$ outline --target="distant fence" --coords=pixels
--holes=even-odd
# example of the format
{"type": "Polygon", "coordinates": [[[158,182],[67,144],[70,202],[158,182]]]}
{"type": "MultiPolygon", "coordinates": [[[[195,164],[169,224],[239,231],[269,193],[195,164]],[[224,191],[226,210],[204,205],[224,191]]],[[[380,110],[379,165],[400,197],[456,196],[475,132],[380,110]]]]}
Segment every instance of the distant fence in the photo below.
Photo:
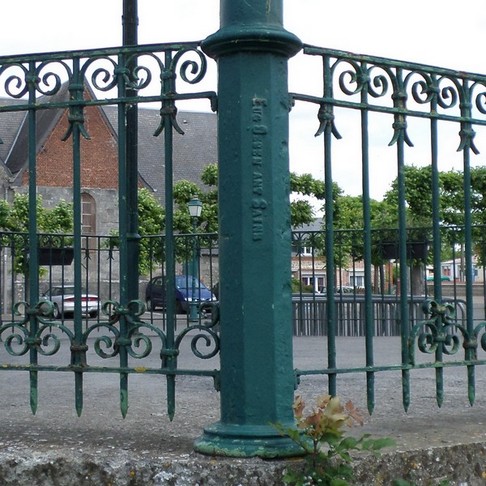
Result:
{"type": "MultiPolygon", "coordinates": [[[[367,307],[372,306],[372,327],[374,336],[399,336],[401,332],[401,296],[391,292],[392,287],[383,282],[376,287],[384,289],[382,293],[374,291],[368,303],[363,287],[337,287],[334,295],[333,330],[336,336],[364,336],[367,325],[367,307]]],[[[294,292],[292,299],[292,323],[294,336],[327,336],[329,327],[327,311],[329,296],[325,288],[317,289],[321,282],[325,282],[325,264],[316,250],[307,255],[292,254],[294,282],[303,290],[294,292]]],[[[118,266],[119,254],[116,236],[89,236],[82,239],[82,280],[84,288],[91,293],[97,294],[103,302],[109,300],[120,301],[119,289],[120,279],[118,266]]],[[[175,236],[178,259],[175,269],[176,273],[194,272],[219,298],[219,251],[216,234],[188,235],[175,236]],[[197,250],[197,262],[192,261],[194,242],[197,250]]],[[[28,243],[27,234],[0,233],[0,299],[1,305],[0,324],[5,316],[12,313],[16,302],[27,300],[26,291],[26,276],[16,272],[15,268],[23,266],[19,256],[26,254],[28,243]]],[[[43,243],[49,249],[40,248],[39,262],[43,270],[39,275],[40,294],[55,285],[73,285],[72,235],[42,235],[43,243]]],[[[163,256],[164,238],[161,234],[141,238],[142,249],[145,256],[147,274],[139,278],[139,298],[145,302],[145,287],[150,279],[164,272],[163,256]]],[[[446,281],[442,284],[443,303],[452,303],[455,310],[455,318],[458,324],[466,323],[466,301],[463,283],[446,281]]],[[[409,330],[418,322],[428,319],[422,308],[424,300],[431,297],[433,290],[431,282],[423,282],[424,294],[415,293],[407,298],[409,330]]],[[[484,319],[484,295],[486,291],[483,277],[474,286],[474,299],[479,303],[475,308],[474,320],[484,319]]],[[[166,318],[159,312],[151,312],[146,317],[153,325],[160,321],[164,325],[166,318]]],[[[323,235],[322,232],[293,232],[300,239],[323,235]]],[[[349,284],[349,277],[343,278],[344,269],[339,268],[336,273],[338,283],[349,284]]],[[[358,269],[350,269],[347,273],[358,273],[358,269]]],[[[388,274],[384,271],[376,273],[382,275],[388,274]]]]}
{"type": "MultiPolygon", "coordinates": [[[[293,324],[293,332],[295,336],[328,336],[327,312],[328,300],[327,295],[305,294],[294,294],[292,298],[293,324]]],[[[356,295],[342,294],[335,296],[334,302],[335,308],[335,331],[337,336],[365,336],[366,322],[366,308],[368,304],[364,295],[356,295]]],[[[400,301],[397,296],[375,295],[371,300],[373,311],[373,328],[375,336],[397,336],[401,335],[400,301]]],[[[409,296],[408,300],[410,328],[419,321],[426,320],[427,316],[422,308],[424,296],[409,296]]],[[[457,299],[444,299],[444,303],[451,303],[454,307],[457,324],[464,324],[466,320],[466,301],[457,299]]]]}

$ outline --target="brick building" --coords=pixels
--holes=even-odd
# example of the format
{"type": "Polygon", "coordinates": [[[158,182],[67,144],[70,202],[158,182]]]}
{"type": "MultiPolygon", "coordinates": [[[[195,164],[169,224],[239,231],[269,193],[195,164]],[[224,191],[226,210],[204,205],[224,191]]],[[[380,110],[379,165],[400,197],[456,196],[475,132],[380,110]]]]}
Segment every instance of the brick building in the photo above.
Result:
{"type": "MultiPolygon", "coordinates": [[[[89,135],[89,139],[81,138],[81,173],[82,231],[84,235],[109,235],[111,231],[118,229],[118,167],[117,106],[89,106],[84,109],[84,127],[89,135]]],[[[45,206],[51,207],[63,200],[71,202],[73,198],[73,160],[71,139],[63,140],[69,128],[68,110],[64,108],[39,110],[36,113],[36,179],[37,193],[41,195],[45,206]]],[[[173,181],[186,180],[200,184],[200,173],[208,164],[217,162],[217,146],[216,117],[215,113],[181,112],[176,117],[185,134],[174,133],[173,154],[173,181]]],[[[29,180],[28,151],[29,130],[28,113],[20,111],[0,112],[0,182],[0,199],[12,200],[15,193],[27,193],[29,180]]],[[[164,137],[153,135],[160,123],[160,111],[140,106],[138,110],[138,186],[148,188],[164,205],[165,186],[164,137]]],[[[96,238],[86,238],[90,249],[102,249],[85,262],[92,276],[104,274],[109,260],[102,254],[103,246],[96,238]]],[[[69,279],[72,268],[51,268],[49,278],[52,282],[69,279]]],[[[3,264],[0,274],[0,287],[4,293],[10,284],[12,269],[3,264]]],[[[64,85],[49,101],[55,103],[69,100],[68,85],[64,85]]],[[[117,265],[110,264],[110,286],[119,279],[117,265]]],[[[19,104],[17,100],[0,98],[0,106],[19,104]]],[[[94,99],[95,95],[88,85],[84,97],[94,99]]],[[[109,297],[102,287],[96,290],[104,298],[109,297]]],[[[2,295],[3,302],[11,300],[2,295]]]]}
{"type": "MultiPolygon", "coordinates": [[[[85,127],[91,139],[81,139],[81,180],[83,209],[86,216],[83,220],[84,231],[88,234],[106,234],[118,225],[118,184],[117,107],[88,106],[84,111],[85,127]]],[[[55,205],[61,198],[69,202],[72,198],[73,177],[72,164],[72,148],[70,140],[62,140],[69,126],[67,109],[37,111],[36,183],[38,191],[47,206],[55,205]]],[[[174,181],[187,180],[200,184],[200,175],[205,166],[217,161],[216,115],[212,113],[190,112],[179,112],[178,121],[185,135],[174,134],[174,181]]],[[[28,131],[27,114],[23,112],[0,113],[0,137],[4,143],[0,145],[0,187],[4,189],[0,197],[10,198],[9,192],[26,192],[29,178],[28,157],[28,131]]],[[[160,202],[164,204],[164,154],[163,137],[152,136],[160,122],[159,110],[139,107],[138,125],[139,129],[138,159],[139,167],[139,186],[150,189],[160,202]]],[[[56,95],[50,98],[51,102],[67,100],[69,95],[66,84],[56,95]]],[[[95,98],[88,86],[85,97],[95,98]]],[[[0,104],[13,104],[15,100],[0,100],[0,104]]]]}

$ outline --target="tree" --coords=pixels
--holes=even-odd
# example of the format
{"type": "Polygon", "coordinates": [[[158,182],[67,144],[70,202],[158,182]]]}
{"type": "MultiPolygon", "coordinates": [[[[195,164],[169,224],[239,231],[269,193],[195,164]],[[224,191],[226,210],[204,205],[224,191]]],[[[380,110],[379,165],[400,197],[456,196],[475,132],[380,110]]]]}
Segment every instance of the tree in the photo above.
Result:
{"type": "MultiPolygon", "coordinates": [[[[324,181],[316,179],[309,173],[298,175],[292,172],[290,175],[290,190],[293,197],[290,204],[291,218],[291,225],[295,228],[311,223],[315,218],[315,212],[308,198],[314,198],[318,201],[323,201],[325,198],[325,188],[324,181]]],[[[336,185],[334,189],[340,190],[336,185]]]]}
{"type": "MultiPolygon", "coordinates": [[[[159,263],[164,260],[164,245],[161,236],[165,223],[165,210],[150,191],[141,187],[138,191],[138,215],[140,240],[139,251],[139,272],[144,275],[149,274],[154,262],[159,263]]],[[[111,246],[119,246],[118,237],[111,241],[111,246]]],[[[112,235],[117,235],[117,232],[113,232],[112,235]]]]}
{"type": "MultiPolygon", "coordinates": [[[[41,195],[37,195],[36,200],[36,209],[37,225],[39,232],[50,233],[72,233],[73,229],[73,209],[72,204],[62,200],[54,208],[47,208],[43,206],[43,200],[41,195]]],[[[14,232],[27,232],[29,229],[29,196],[25,194],[16,193],[11,204],[5,200],[0,200],[0,230],[14,232]]]]}
{"type": "MultiPolygon", "coordinates": [[[[426,226],[431,227],[433,218],[432,209],[433,192],[432,187],[432,170],[431,166],[417,167],[411,165],[405,167],[403,172],[405,191],[405,200],[407,208],[407,222],[412,226],[426,226]]],[[[455,170],[438,172],[439,220],[443,226],[455,226],[464,224],[464,172],[455,170]]],[[[486,167],[474,167],[470,169],[471,177],[471,212],[473,224],[486,224],[486,167]]],[[[392,182],[391,188],[385,195],[384,200],[398,208],[398,178],[392,182]]]]}
{"type": "MultiPolygon", "coordinates": [[[[176,182],[173,189],[174,201],[177,206],[174,218],[174,226],[181,233],[191,233],[191,220],[186,206],[192,197],[197,196],[203,203],[203,210],[198,229],[208,233],[216,233],[218,229],[218,164],[208,164],[201,174],[201,180],[204,186],[202,190],[196,183],[183,180],[176,182]]],[[[318,201],[324,200],[325,194],[324,182],[316,179],[310,174],[299,175],[290,173],[290,190],[295,199],[290,203],[291,221],[292,227],[298,227],[312,222],[315,218],[315,212],[309,198],[314,198],[318,201]]],[[[339,191],[337,184],[334,192],[339,191]]]]}
{"type": "MultiPolygon", "coordinates": [[[[438,222],[441,227],[441,258],[451,258],[456,247],[464,243],[465,234],[464,230],[465,220],[465,187],[464,172],[455,170],[438,172],[438,222]]],[[[412,165],[404,167],[403,175],[407,228],[407,237],[408,241],[430,240],[434,221],[433,206],[432,166],[416,167],[412,165]]],[[[471,205],[469,214],[472,225],[472,234],[475,239],[474,250],[480,262],[486,262],[486,245],[483,240],[484,226],[486,219],[486,167],[472,167],[470,171],[471,179],[468,185],[471,196],[471,205]]],[[[384,201],[395,208],[396,217],[392,227],[398,228],[398,203],[400,195],[398,189],[398,179],[394,179],[390,189],[385,195],[384,201]]],[[[417,277],[414,284],[418,285],[417,277]]]]}
{"type": "MultiPolygon", "coordinates": [[[[16,272],[24,274],[28,273],[27,254],[29,242],[27,237],[29,228],[29,198],[27,194],[16,193],[11,204],[5,200],[0,200],[0,220],[1,242],[2,246],[11,248],[14,253],[14,268],[16,272]]],[[[73,205],[62,200],[53,208],[44,208],[42,198],[39,194],[36,199],[36,207],[37,229],[39,234],[39,246],[62,247],[69,243],[73,230],[73,205]]]]}

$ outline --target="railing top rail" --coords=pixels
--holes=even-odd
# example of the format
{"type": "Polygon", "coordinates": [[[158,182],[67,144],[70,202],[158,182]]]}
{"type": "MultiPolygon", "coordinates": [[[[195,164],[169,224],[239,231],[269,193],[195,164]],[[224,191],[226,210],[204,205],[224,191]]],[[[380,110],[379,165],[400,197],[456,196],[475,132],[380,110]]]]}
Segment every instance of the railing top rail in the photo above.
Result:
{"type": "Polygon", "coordinates": [[[114,56],[120,54],[138,54],[171,51],[176,51],[189,48],[196,49],[200,46],[201,41],[186,41],[188,42],[166,43],[142,44],[134,46],[118,46],[102,48],[79,50],[58,51],[13,55],[0,56],[0,65],[16,63],[35,62],[70,59],[75,58],[83,58],[103,56],[114,56]]]}
{"type": "MultiPolygon", "coordinates": [[[[298,301],[307,302],[316,301],[323,302],[327,301],[327,297],[326,293],[317,294],[309,293],[292,293],[292,299],[294,302],[298,301]]],[[[364,294],[356,292],[342,293],[338,292],[334,294],[335,301],[340,302],[340,301],[347,302],[366,302],[367,298],[364,294]]],[[[401,300],[401,295],[393,295],[375,294],[371,296],[371,302],[378,303],[384,302],[397,303],[401,300]]],[[[413,302],[421,305],[426,296],[422,295],[408,295],[406,298],[408,302],[413,302]]],[[[447,298],[443,297],[442,302],[453,302],[462,304],[466,304],[463,299],[453,298],[447,298]]]]}
{"type": "Polygon", "coordinates": [[[304,53],[310,55],[318,55],[332,57],[351,61],[371,63],[370,64],[393,68],[398,67],[409,70],[422,72],[432,74],[438,74],[442,76],[459,78],[462,79],[467,79],[480,82],[486,82],[486,75],[482,74],[463,71],[459,71],[447,68],[413,62],[402,61],[397,59],[353,53],[348,51],[320,47],[306,44],[303,50],[304,53]]]}
{"type": "Polygon", "coordinates": [[[138,103],[167,102],[172,103],[176,100],[211,99],[211,109],[214,109],[216,95],[214,91],[189,92],[177,89],[179,85],[195,85],[205,78],[207,70],[207,58],[200,48],[200,41],[190,42],[168,43],[57,52],[9,56],[0,56],[0,86],[5,95],[6,101],[0,107],[0,112],[49,109],[72,107],[83,107],[97,105],[115,105],[128,101],[138,103]],[[93,92],[89,97],[82,94],[89,86],[93,92]]]}

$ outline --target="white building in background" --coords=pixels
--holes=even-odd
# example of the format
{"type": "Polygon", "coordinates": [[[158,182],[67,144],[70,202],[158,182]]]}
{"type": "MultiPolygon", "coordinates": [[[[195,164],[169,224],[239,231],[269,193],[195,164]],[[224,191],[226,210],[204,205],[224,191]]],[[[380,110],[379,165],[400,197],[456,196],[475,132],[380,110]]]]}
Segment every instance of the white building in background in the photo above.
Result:
{"type": "MultiPolygon", "coordinates": [[[[466,278],[465,266],[465,262],[464,258],[458,258],[449,260],[441,262],[441,281],[460,282],[465,282],[466,278]]],[[[473,283],[483,283],[485,280],[485,267],[477,264],[477,258],[473,255],[473,266],[472,271],[473,279],[473,283]]],[[[434,278],[434,270],[432,265],[428,265],[426,269],[426,276],[428,281],[432,281],[434,278]]]]}

